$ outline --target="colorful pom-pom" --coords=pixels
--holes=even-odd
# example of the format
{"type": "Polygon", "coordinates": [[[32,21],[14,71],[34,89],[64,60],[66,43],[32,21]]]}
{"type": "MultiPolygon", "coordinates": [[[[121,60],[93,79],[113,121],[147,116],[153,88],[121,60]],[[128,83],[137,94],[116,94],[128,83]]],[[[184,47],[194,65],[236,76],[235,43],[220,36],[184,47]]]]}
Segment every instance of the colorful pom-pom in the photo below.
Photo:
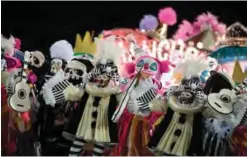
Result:
{"type": "Polygon", "coordinates": [[[170,26],[174,25],[175,23],[176,25],[177,20],[177,16],[175,11],[174,9],[170,7],[166,7],[166,8],[160,10],[158,16],[161,23],[166,24],[170,26]]]}
{"type": "Polygon", "coordinates": [[[158,22],[157,18],[155,16],[151,15],[143,15],[145,16],[141,19],[140,24],[140,29],[143,30],[150,31],[148,30],[153,30],[157,29],[159,23],[158,22]]]}

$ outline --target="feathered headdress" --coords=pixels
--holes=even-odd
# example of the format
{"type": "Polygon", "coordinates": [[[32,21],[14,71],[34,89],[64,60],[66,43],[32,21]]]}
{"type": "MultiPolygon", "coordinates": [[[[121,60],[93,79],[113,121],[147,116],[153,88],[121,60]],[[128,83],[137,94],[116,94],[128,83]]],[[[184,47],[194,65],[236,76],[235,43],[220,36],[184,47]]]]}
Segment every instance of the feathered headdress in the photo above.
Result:
{"type": "Polygon", "coordinates": [[[123,49],[115,42],[116,36],[111,36],[104,39],[95,38],[96,46],[96,52],[94,62],[95,63],[101,62],[99,63],[104,64],[108,61],[106,60],[112,60],[113,62],[116,66],[119,65],[120,61],[120,57],[123,53],[123,49]]]}
{"type": "Polygon", "coordinates": [[[219,22],[216,16],[208,12],[209,13],[203,13],[197,16],[196,20],[192,23],[188,22],[190,21],[184,20],[183,19],[182,24],[179,25],[179,29],[177,31],[174,36],[175,39],[179,39],[186,40],[189,38],[198,34],[205,30],[210,29],[216,34],[221,36],[225,34],[226,32],[226,25],[223,25],[225,24],[219,22]]]}
{"type": "Polygon", "coordinates": [[[65,40],[60,40],[56,42],[50,47],[51,58],[57,58],[62,59],[68,62],[72,57],[74,52],[73,51],[72,45],[67,41],[65,40]]]}
{"type": "Polygon", "coordinates": [[[102,75],[102,74],[110,76],[113,80],[118,81],[119,77],[118,69],[120,62],[120,57],[123,52],[122,48],[115,42],[116,38],[115,36],[111,36],[104,39],[96,38],[95,37],[96,47],[96,53],[94,57],[94,64],[96,65],[89,75],[89,79],[93,79],[97,77],[98,75],[102,75]]]}
{"type": "Polygon", "coordinates": [[[14,54],[15,48],[14,50],[15,46],[16,42],[15,43],[15,38],[11,35],[9,39],[8,39],[2,35],[1,36],[1,48],[5,50],[3,52],[9,56],[13,56],[14,54]]]}
{"type": "Polygon", "coordinates": [[[183,78],[187,78],[188,79],[193,76],[200,76],[202,72],[208,68],[208,64],[207,63],[204,59],[205,58],[188,58],[177,64],[173,72],[174,72],[174,75],[180,75],[180,78],[177,79],[179,80],[183,78]]]}

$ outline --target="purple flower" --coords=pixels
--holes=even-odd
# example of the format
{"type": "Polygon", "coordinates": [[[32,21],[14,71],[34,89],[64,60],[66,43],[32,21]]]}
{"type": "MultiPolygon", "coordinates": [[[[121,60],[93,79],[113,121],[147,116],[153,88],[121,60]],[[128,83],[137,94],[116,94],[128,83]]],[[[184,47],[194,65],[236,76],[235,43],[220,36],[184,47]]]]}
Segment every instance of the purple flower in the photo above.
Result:
{"type": "Polygon", "coordinates": [[[157,18],[155,16],[151,15],[143,15],[145,16],[141,19],[140,24],[140,29],[143,30],[149,31],[150,30],[155,30],[158,26],[159,23],[158,22],[157,18]]]}

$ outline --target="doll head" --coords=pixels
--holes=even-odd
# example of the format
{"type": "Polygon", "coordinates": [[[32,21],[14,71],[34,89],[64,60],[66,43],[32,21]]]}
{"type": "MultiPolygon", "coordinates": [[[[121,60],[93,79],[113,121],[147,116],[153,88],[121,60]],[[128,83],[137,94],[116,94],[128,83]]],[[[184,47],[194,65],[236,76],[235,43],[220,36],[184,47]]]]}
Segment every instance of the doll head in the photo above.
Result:
{"type": "Polygon", "coordinates": [[[73,58],[71,61],[70,60],[64,70],[65,78],[66,79],[71,83],[74,85],[79,85],[81,83],[85,83],[86,80],[85,79],[87,78],[88,74],[93,68],[94,67],[92,63],[88,60],[77,58],[73,58]]]}
{"type": "Polygon", "coordinates": [[[115,36],[111,36],[104,39],[95,38],[96,44],[96,52],[94,60],[95,67],[91,72],[89,76],[89,79],[94,82],[99,86],[106,86],[111,80],[114,84],[119,81],[118,65],[120,64],[120,57],[123,51],[121,47],[115,42],[116,38],[115,36]]]}
{"type": "Polygon", "coordinates": [[[61,69],[64,70],[68,61],[72,58],[74,52],[73,51],[72,45],[67,41],[65,40],[61,40],[56,42],[50,47],[51,59],[51,68],[50,73],[53,74],[54,74],[61,69]]]}
{"type": "Polygon", "coordinates": [[[169,67],[170,63],[167,61],[160,62],[160,61],[155,58],[148,56],[142,56],[137,59],[136,63],[128,63],[124,65],[124,68],[126,72],[129,76],[131,79],[137,73],[139,69],[143,66],[142,72],[142,77],[146,78],[147,77],[152,77],[157,80],[160,80],[161,74],[169,71],[169,67]]]}

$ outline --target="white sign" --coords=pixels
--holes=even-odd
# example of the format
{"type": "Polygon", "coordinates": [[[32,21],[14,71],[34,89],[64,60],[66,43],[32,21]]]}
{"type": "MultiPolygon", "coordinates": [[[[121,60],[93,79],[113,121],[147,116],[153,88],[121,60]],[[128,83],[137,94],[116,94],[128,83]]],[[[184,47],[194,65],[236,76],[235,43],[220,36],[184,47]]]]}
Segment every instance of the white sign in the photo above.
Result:
{"type": "MultiPolygon", "coordinates": [[[[177,40],[177,41],[169,39],[164,39],[166,40],[163,40],[158,43],[155,41],[152,42],[152,45],[150,49],[146,42],[147,41],[143,41],[142,46],[141,46],[144,51],[148,53],[149,56],[156,58],[161,61],[168,60],[174,62],[176,62],[181,59],[184,58],[191,56],[198,56],[200,52],[198,49],[202,49],[203,48],[203,44],[200,42],[195,45],[193,42],[189,42],[188,45],[185,44],[183,40],[177,40]]],[[[133,43],[131,43],[130,46],[129,53],[125,51],[125,52],[123,55],[123,61],[124,63],[131,62],[133,61],[133,57],[137,56],[136,55],[133,48],[133,43]]],[[[120,43],[120,46],[123,47],[123,45],[124,44],[120,43]]]]}

